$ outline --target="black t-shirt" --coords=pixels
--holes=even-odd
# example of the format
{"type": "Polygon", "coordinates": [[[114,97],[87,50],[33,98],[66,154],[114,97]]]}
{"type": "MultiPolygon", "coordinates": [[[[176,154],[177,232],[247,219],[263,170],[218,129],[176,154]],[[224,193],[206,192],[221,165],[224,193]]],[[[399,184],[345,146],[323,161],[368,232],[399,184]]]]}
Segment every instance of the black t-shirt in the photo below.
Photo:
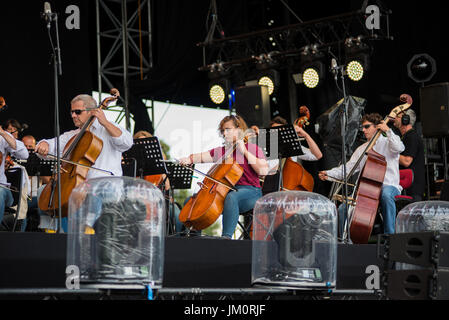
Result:
{"type": "MultiPolygon", "coordinates": [[[[424,148],[423,141],[414,129],[412,129],[405,133],[402,139],[405,149],[400,155],[413,157],[413,161],[408,168],[413,169],[414,178],[412,186],[406,190],[406,194],[411,196],[416,195],[422,196],[424,192],[425,186],[425,171],[424,148]]],[[[406,168],[400,165],[400,169],[406,169],[406,168]]]]}

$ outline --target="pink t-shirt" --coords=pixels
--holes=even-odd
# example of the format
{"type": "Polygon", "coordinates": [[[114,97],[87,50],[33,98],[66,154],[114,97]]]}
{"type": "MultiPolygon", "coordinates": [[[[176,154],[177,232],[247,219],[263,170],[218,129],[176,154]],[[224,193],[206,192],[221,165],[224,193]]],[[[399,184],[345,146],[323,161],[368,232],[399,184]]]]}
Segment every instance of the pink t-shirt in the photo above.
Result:
{"type": "MultiPolygon", "coordinates": [[[[250,186],[261,187],[259,177],[258,175],[251,166],[248,162],[247,158],[239,152],[235,150],[233,153],[233,158],[238,164],[242,166],[243,170],[243,174],[239,181],[235,185],[246,185],[250,186]]],[[[245,145],[246,149],[252,154],[261,159],[265,159],[265,156],[262,150],[255,144],[250,143],[245,145]]],[[[210,155],[211,155],[216,163],[226,152],[225,147],[218,147],[213,149],[209,150],[210,155]]]]}

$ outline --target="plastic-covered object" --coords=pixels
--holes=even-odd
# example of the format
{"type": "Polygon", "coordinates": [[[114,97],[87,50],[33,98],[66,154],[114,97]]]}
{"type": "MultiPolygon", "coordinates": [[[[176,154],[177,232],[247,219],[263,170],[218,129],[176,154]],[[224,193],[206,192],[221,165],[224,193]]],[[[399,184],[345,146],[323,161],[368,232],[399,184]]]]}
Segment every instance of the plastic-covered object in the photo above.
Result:
{"type": "Polygon", "coordinates": [[[337,248],[337,210],[335,204],[323,196],[315,193],[299,191],[283,191],[268,194],[258,200],[253,210],[252,281],[253,285],[294,288],[335,288],[336,276],[337,248]]]}
{"type": "Polygon", "coordinates": [[[403,208],[398,214],[396,221],[396,233],[404,233],[428,231],[449,231],[449,202],[445,201],[423,201],[412,203],[403,208]]]}
{"type": "Polygon", "coordinates": [[[74,188],[69,199],[67,256],[67,264],[79,267],[80,283],[119,284],[127,284],[150,285],[157,288],[162,285],[163,274],[165,211],[165,202],[161,191],[152,184],[144,180],[127,177],[103,177],[91,179],[74,188]]]}

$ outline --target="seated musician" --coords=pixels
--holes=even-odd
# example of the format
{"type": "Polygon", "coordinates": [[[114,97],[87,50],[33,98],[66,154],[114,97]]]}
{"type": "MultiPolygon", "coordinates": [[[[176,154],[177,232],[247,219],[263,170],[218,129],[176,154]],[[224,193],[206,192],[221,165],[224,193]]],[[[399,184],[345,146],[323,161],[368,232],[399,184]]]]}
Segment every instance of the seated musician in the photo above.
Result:
{"type": "Polygon", "coordinates": [[[398,114],[394,122],[394,126],[399,129],[403,143],[404,143],[405,149],[401,154],[399,159],[400,169],[411,169],[413,172],[413,183],[407,190],[407,195],[412,196],[414,201],[422,201],[425,188],[425,166],[424,145],[420,136],[414,127],[416,120],[416,114],[411,108],[402,113],[398,114]]]}
{"type": "Polygon", "coordinates": [[[262,195],[259,176],[265,176],[268,171],[268,165],[262,150],[254,144],[248,143],[244,143],[243,138],[248,129],[244,120],[240,115],[225,116],[221,121],[218,129],[224,140],[224,146],[215,148],[205,152],[192,154],[189,157],[181,158],[180,163],[184,165],[188,165],[196,163],[213,163],[217,161],[235,144],[237,149],[232,153],[233,158],[243,169],[243,174],[235,186],[238,192],[233,191],[229,191],[224,202],[224,208],[222,214],[222,237],[230,239],[235,231],[239,218],[239,214],[253,209],[256,202],[262,195]]]}
{"type": "MultiPolygon", "coordinates": [[[[305,147],[301,145],[301,147],[303,154],[298,156],[292,157],[292,161],[293,160],[299,163],[301,160],[310,161],[316,161],[322,158],[322,153],[316,143],[310,135],[302,128],[296,125],[294,125],[295,130],[300,138],[305,138],[309,148],[305,147]]],[[[270,127],[276,127],[289,124],[283,117],[277,116],[270,121],[270,127]]],[[[274,174],[278,168],[279,160],[277,159],[267,161],[269,165],[269,175],[274,174]]]]}
{"type": "Polygon", "coordinates": [[[23,127],[22,126],[17,120],[13,119],[8,119],[3,126],[3,129],[11,134],[16,140],[19,139],[19,133],[23,131],[23,127]]]}
{"type": "Polygon", "coordinates": [[[1,155],[0,174],[0,223],[3,221],[5,208],[11,206],[13,203],[13,197],[12,192],[9,187],[10,185],[7,180],[5,173],[5,163],[6,155],[10,154],[18,159],[27,159],[29,154],[23,143],[20,141],[15,139],[14,136],[0,127],[0,151],[1,155]]]}
{"type": "MultiPolygon", "coordinates": [[[[399,155],[404,150],[404,146],[399,136],[394,133],[377,113],[365,114],[361,120],[363,133],[369,142],[379,129],[384,133],[380,135],[373,148],[374,151],[384,156],[387,164],[386,172],[384,178],[380,199],[380,205],[383,218],[385,234],[391,234],[395,232],[396,207],[395,202],[395,196],[399,195],[402,189],[399,183],[399,155]]],[[[362,155],[368,144],[368,141],[357,148],[346,165],[346,172],[349,173],[353,168],[360,157],[364,157],[355,172],[361,171],[364,166],[366,159],[366,155],[362,155]]],[[[343,165],[329,170],[319,172],[319,178],[324,181],[330,179],[334,179],[343,180],[343,165]]],[[[339,209],[340,217],[339,221],[340,231],[342,235],[344,222],[342,214],[341,205],[339,209]]]]}
{"type": "MultiPolygon", "coordinates": [[[[168,178],[166,178],[166,174],[162,174],[156,175],[145,176],[144,179],[154,184],[163,183],[164,181],[164,190],[167,191],[170,189],[170,183],[168,178]]],[[[177,233],[181,232],[183,228],[183,224],[179,221],[179,217],[180,209],[174,201],[173,197],[170,197],[170,200],[173,205],[174,217],[172,213],[170,215],[173,219],[175,223],[175,232],[177,233]]],[[[135,139],[141,139],[146,138],[153,137],[153,135],[146,131],[142,130],[135,133],[133,137],[135,139]]],[[[164,160],[168,159],[167,158],[164,152],[162,152],[164,160]]],[[[172,211],[172,206],[169,206],[169,210],[172,211]]],[[[155,186],[160,187],[159,184],[155,186]]]]}
{"type": "MultiPolygon", "coordinates": [[[[130,148],[133,143],[133,138],[130,132],[107,119],[102,109],[98,108],[95,99],[89,95],[85,94],[81,94],[73,98],[71,102],[71,115],[73,122],[77,129],[65,132],[59,137],[60,147],[60,155],[62,155],[67,142],[73,137],[80,132],[80,128],[89,120],[91,116],[95,118],[89,130],[96,136],[104,142],[100,153],[95,162],[94,167],[105,171],[89,169],[86,179],[105,176],[110,176],[110,172],[115,176],[122,176],[122,167],[121,165],[122,153],[130,148]]],[[[45,157],[49,154],[56,156],[56,138],[41,140],[37,145],[35,151],[41,156],[45,157]]],[[[50,216],[41,216],[41,221],[40,228],[48,228],[56,226],[55,221],[52,220],[50,216]]],[[[66,232],[66,217],[61,223],[66,232]]],[[[44,186],[39,187],[39,195],[42,190],[44,186]]]]}

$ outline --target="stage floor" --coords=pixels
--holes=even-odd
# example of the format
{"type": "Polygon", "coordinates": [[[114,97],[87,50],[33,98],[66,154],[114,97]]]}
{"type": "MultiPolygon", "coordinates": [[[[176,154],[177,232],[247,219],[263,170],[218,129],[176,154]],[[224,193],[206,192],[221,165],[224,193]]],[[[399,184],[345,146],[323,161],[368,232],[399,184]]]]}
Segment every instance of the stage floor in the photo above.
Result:
{"type": "MultiPolygon", "coordinates": [[[[165,237],[164,273],[162,287],[157,289],[159,296],[176,295],[190,296],[207,294],[211,297],[224,294],[243,296],[244,295],[259,295],[263,297],[270,295],[288,295],[291,291],[282,289],[251,286],[252,240],[225,240],[209,237],[165,237]]],[[[14,233],[0,232],[0,296],[11,295],[51,295],[66,296],[75,291],[66,289],[66,256],[67,234],[27,233],[14,233]]],[[[332,294],[352,295],[376,295],[376,291],[366,287],[367,278],[371,275],[370,271],[375,265],[381,272],[383,260],[377,257],[377,245],[338,244],[336,287],[332,289],[332,294]]],[[[77,294],[95,296],[102,293],[103,288],[92,286],[87,287],[82,285],[77,294]]],[[[118,286],[116,291],[127,291],[142,294],[143,286],[128,287],[118,286]]]]}

